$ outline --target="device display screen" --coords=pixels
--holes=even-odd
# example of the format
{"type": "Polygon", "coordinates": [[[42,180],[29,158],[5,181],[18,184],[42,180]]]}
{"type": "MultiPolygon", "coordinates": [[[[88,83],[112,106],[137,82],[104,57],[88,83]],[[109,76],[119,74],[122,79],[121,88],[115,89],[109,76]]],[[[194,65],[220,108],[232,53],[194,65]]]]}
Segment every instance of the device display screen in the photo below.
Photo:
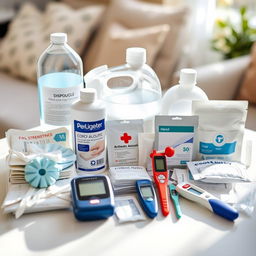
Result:
{"type": "Polygon", "coordinates": [[[192,188],[189,188],[188,191],[192,193],[197,195],[201,195],[203,193],[199,191],[192,188]]]}
{"type": "Polygon", "coordinates": [[[165,158],[161,157],[162,158],[155,158],[155,168],[157,172],[162,172],[166,171],[166,167],[165,158]]]}
{"type": "Polygon", "coordinates": [[[106,192],[105,185],[103,180],[86,180],[88,181],[83,181],[78,183],[79,193],[80,197],[93,196],[101,195],[106,194],[106,192]]]}
{"type": "Polygon", "coordinates": [[[146,198],[153,198],[153,193],[151,187],[147,186],[142,186],[141,189],[142,196],[146,198]]]}

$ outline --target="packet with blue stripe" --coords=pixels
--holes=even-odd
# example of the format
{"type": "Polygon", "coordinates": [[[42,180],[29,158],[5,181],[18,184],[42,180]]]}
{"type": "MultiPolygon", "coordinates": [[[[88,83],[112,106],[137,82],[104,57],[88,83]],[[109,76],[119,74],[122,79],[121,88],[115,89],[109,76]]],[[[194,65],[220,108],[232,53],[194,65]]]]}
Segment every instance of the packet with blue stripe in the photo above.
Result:
{"type": "Polygon", "coordinates": [[[174,148],[175,152],[174,156],[167,159],[167,163],[168,167],[175,166],[186,166],[186,163],[194,159],[195,152],[194,151],[194,140],[195,134],[197,130],[198,124],[198,116],[177,116],[157,115],[155,118],[155,148],[160,151],[165,149],[166,147],[170,147],[174,148]]]}

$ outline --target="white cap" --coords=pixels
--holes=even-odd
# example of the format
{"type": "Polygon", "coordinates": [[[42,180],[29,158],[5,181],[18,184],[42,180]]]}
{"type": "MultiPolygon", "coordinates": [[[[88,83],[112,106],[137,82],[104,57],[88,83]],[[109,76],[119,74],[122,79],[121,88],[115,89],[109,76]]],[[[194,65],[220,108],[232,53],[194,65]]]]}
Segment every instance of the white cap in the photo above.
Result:
{"type": "Polygon", "coordinates": [[[84,88],[80,90],[80,100],[84,103],[90,103],[94,102],[95,98],[96,100],[97,93],[96,89],[92,88],[84,88]]]}
{"type": "Polygon", "coordinates": [[[67,41],[67,34],[65,33],[53,33],[50,35],[50,39],[51,43],[59,44],[66,43],[67,41]]]}
{"type": "Polygon", "coordinates": [[[180,77],[179,84],[191,87],[192,86],[196,84],[197,73],[196,70],[187,68],[183,69],[181,69],[180,73],[180,77]]]}
{"type": "Polygon", "coordinates": [[[130,65],[135,67],[139,67],[146,63],[146,50],[145,48],[133,47],[131,48],[127,48],[126,51],[126,62],[130,65]]]}

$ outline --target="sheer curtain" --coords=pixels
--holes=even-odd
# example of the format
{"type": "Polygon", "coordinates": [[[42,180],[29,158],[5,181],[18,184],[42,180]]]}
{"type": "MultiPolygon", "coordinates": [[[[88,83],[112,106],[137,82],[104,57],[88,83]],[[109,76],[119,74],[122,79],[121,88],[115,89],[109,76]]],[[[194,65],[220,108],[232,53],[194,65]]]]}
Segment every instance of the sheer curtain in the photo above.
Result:
{"type": "Polygon", "coordinates": [[[197,66],[209,63],[214,61],[219,58],[211,49],[211,43],[212,35],[216,12],[216,0],[184,0],[190,7],[191,13],[188,24],[188,28],[187,41],[186,45],[184,49],[184,53],[190,66],[197,66]]]}
{"type": "Polygon", "coordinates": [[[211,42],[214,23],[215,19],[216,9],[216,0],[164,0],[164,4],[173,5],[186,4],[190,9],[190,17],[189,17],[187,29],[185,37],[185,45],[183,51],[183,56],[181,57],[181,61],[178,68],[186,66],[187,67],[193,67],[203,65],[220,59],[219,55],[211,50],[211,42]]]}

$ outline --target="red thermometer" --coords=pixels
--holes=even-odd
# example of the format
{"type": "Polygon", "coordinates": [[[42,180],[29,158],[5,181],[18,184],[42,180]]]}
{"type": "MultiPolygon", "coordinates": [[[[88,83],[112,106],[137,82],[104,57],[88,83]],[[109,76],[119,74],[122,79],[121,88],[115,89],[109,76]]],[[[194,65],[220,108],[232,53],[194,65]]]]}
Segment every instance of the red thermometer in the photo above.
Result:
{"type": "Polygon", "coordinates": [[[166,160],[166,156],[170,157],[174,155],[174,149],[170,147],[167,147],[164,152],[153,150],[153,152],[149,155],[152,159],[152,165],[154,181],[155,181],[159,194],[160,202],[163,215],[166,216],[169,214],[169,204],[168,197],[169,199],[168,192],[168,187],[167,189],[168,182],[169,176],[168,178],[168,173],[166,160]]]}

